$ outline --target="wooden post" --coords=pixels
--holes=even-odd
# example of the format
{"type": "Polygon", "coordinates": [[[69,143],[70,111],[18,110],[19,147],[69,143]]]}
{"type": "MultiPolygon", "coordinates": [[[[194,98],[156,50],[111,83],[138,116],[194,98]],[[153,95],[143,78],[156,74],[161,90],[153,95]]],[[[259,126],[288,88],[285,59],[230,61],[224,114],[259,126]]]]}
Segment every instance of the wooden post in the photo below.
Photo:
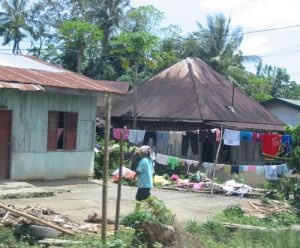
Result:
{"type": "Polygon", "coordinates": [[[212,184],[211,189],[211,197],[213,197],[214,184],[215,174],[216,165],[218,162],[218,160],[220,149],[222,143],[223,133],[223,128],[221,123],[221,131],[219,144],[217,150],[215,161],[215,162],[213,166],[212,184]]]}
{"type": "Polygon", "coordinates": [[[123,139],[124,135],[124,131],[122,128],[121,132],[120,143],[120,150],[119,167],[119,180],[118,185],[117,200],[116,209],[115,226],[115,236],[119,228],[120,209],[121,198],[122,180],[122,171],[124,156],[124,150],[123,148],[124,144],[123,139]]]}
{"type": "Polygon", "coordinates": [[[133,129],[136,129],[137,127],[137,101],[138,95],[137,90],[138,86],[137,88],[138,80],[138,66],[136,62],[133,68],[134,70],[134,81],[133,79],[134,88],[133,111],[133,129]]]}
{"type": "Polygon", "coordinates": [[[111,111],[111,96],[110,94],[106,96],[106,102],[105,123],[105,135],[104,154],[104,158],[103,175],[103,179],[102,200],[102,222],[101,237],[104,242],[106,241],[107,227],[107,198],[108,178],[109,158],[109,145],[110,131],[111,111]]]}

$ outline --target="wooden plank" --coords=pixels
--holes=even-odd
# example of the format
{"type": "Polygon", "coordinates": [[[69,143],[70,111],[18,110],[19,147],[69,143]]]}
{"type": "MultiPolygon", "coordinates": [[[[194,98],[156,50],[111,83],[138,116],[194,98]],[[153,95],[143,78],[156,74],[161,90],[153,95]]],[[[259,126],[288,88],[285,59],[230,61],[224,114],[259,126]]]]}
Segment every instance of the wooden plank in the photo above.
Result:
{"type": "Polygon", "coordinates": [[[34,216],[20,211],[7,206],[1,203],[0,204],[0,208],[2,208],[6,210],[16,214],[20,216],[24,217],[37,222],[41,224],[52,228],[63,233],[71,235],[75,235],[74,234],[73,232],[60,227],[60,226],[55,225],[47,221],[41,219],[34,216]]]}
{"type": "Polygon", "coordinates": [[[268,231],[284,231],[289,230],[291,229],[287,227],[285,228],[270,228],[258,226],[247,225],[241,224],[236,224],[224,222],[220,222],[218,223],[226,227],[236,229],[251,230],[268,231]]]}
{"type": "Polygon", "coordinates": [[[82,241],[66,240],[56,239],[52,239],[48,238],[50,239],[45,239],[37,241],[38,244],[53,245],[58,245],[62,246],[64,245],[68,245],[83,244],[83,242],[82,241]]]}

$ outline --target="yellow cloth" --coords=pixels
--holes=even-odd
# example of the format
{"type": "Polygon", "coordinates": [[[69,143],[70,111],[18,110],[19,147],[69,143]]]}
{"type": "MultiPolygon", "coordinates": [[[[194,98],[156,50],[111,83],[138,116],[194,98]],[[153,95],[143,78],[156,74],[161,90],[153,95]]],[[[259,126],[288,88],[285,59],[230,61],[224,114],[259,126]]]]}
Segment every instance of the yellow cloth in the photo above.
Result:
{"type": "Polygon", "coordinates": [[[223,169],[224,173],[231,173],[231,166],[229,165],[225,165],[223,169]]]}

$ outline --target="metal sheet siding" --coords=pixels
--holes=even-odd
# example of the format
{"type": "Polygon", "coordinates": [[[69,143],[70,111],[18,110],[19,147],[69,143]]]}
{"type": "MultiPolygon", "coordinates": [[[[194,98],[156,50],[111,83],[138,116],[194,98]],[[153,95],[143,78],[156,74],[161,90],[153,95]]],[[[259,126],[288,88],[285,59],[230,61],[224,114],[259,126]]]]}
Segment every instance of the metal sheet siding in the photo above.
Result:
{"type": "MultiPolygon", "coordinates": [[[[67,155],[79,152],[92,155],[94,142],[96,111],[96,104],[97,98],[93,96],[65,95],[41,92],[23,92],[15,90],[9,90],[5,89],[0,94],[0,105],[4,105],[12,111],[12,178],[17,179],[19,171],[16,168],[22,167],[24,177],[28,178],[34,173],[39,170],[38,167],[42,170],[43,164],[47,163],[53,167],[66,167],[65,162],[69,164],[76,164],[77,157],[67,155]],[[70,152],[59,151],[55,152],[47,152],[48,111],[78,112],[77,150],[70,152]],[[62,159],[66,154],[68,161],[62,159]],[[30,161],[41,164],[32,165],[30,161]],[[33,166],[36,169],[32,170],[33,166]]],[[[78,168],[74,167],[71,174],[75,175],[78,168]]],[[[82,160],[89,161],[92,159],[87,157],[82,160]]],[[[50,179],[55,176],[46,174],[50,179]]],[[[83,168],[88,165],[82,164],[83,168]]],[[[81,174],[84,176],[89,172],[81,174]]]]}

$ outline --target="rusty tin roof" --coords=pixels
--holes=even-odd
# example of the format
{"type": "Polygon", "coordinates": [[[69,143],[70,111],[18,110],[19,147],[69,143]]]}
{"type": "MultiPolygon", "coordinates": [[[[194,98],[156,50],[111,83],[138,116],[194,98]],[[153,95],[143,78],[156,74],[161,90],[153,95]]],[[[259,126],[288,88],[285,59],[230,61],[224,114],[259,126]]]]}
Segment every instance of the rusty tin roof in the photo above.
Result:
{"type": "MultiPolygon", "coordinates": [[[[263,124],[261,128],[266,124],[278,126],[274,129],[283,130],[284,123],[257,102],[253,100],[237,87],[234,88],[234,98],[233,95],[233,85],[221,75],[212,69],[200,59],[188,59],[183,60],[158,74],[142,84],[138,86],[138,118],[152,120],[154,119],[168,121],[199,122],[205,123],[212,122],[231,122],[242,123],[263,124]],[[231,110],[233,96],[233,107],[234,111],[231,110]]],[[[113,101],[112,117],[132,117],[133,107],[133,93],[113,101]]],[[[256,129],[260,129],[256,124],[256,129]]]]}
{"type": "MultiPolygon", "coordinates": [[[[128,90],[128,83],[102,80],[94,80],[84,76],[59,67],[35,58],[29,56],[5,54],[0,54],[0,79],[1,83],[17,83],[21,84],[20,89],[26,90],[30,90],[33,88],[25,85],[33,85],[40,86],[46,89],[48,87],[62,89],[69,89],[81,91],[89,91],[105,93],[120,94],[125,94],[128,90]]],[[[14,85],[11,85],[11,88],[18,88],[14,85]]],[[[8,84],[5,88],[10,88],[8,84]]]]}

